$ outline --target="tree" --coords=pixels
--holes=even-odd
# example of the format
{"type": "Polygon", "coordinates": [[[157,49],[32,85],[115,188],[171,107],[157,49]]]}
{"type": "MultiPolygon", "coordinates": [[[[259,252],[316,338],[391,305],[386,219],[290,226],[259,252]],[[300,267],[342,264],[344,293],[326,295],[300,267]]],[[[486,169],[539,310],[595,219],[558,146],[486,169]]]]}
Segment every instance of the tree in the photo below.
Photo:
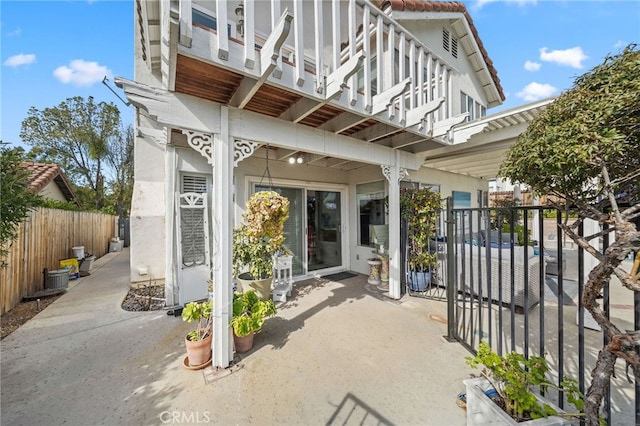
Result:
{"type": "MultiPolygon", "coordinates": [[[[22,148],[7,148],[4,144],[0,143],[0,256],[4,257],[7,253],[7,244],[15,238],[18,225],[23,221],[32,207],[38,205],[40,197],[29,190],[27,186],[27,180],[30,174],[28,170],[21,165],[24,156],[24,152],[22,148]]],[[[5,267],[4,262],[0,266],[5,267]]]]}
{"type": "MultiPolygon", "coordinates": [[[[96,104],[91,96],[86,100],[78,96],[66,100],[56,107],[39,110],[34,107],[29,108],[27,119],[23,120],[20,135],[21,139],[31,146],[39,161],[54,162],[61,166],[74,184],[79,187],[88,187],[91,205],[98,210],[104,206],[105,198],[105,178],[104,161],[109,151],[108,144],[109,140],[117,136],[120,123],[120,112],[114,104],[102,102],[96,104]]],[[[79,191],[80,199],[87,193],[79,191]]]]}
{"type": "Polygon", "coordinates": [[[579,246],[595,257],[600,262],[589,274],[584,290],[583,303],[608,337],[610,343],[601,349],[592,374],[592,383],[586,394],[584,407],[588,425],[598,425],[599,409],[618,357],[623,358],[634,371],[636,383],[640,378],[640,356],[635,350],[640,342],[640,330],[622,332],[605,314],[596,301],[603,287],[609,285],[612,274],[616,276],[625,287],[635,292],[640,292],[640,277],[634,267],[630,273],[620,268],[621,262],[631,253],[640,250],[640,233],[636,226],[640,213],[640,55],[637,45],[630,45],[623,52],[606,58],[603,63],[576,79],[572,88],[561,95],[531,122],[527,129],[508,152],[500,173],[515,182],[528,183],[538,195],[555,195],[558,200],[555,205],[567,212],[577,213],[577,219],[566,218],[561,226],[564,232],[579,246]],[[615,232],[615,240],[603,254],[595,250],[588,241],[615,232]],[[595,235],[579,236],[577,229],[588,218],[600,223],[604,229],[595,235]]]}
{"type": "Polygon", "coordinates": [[[134,133],[133,126],[130,125],[125,128],[121,128],[117,135],[109,139],[106,159],[115,176],[108,183],[111,190],[111,197],[113,200],[110,204],[114,205],[115,209],[115,213],[119,216],[128,216],[133,192],[134,158],[134,133]]]}

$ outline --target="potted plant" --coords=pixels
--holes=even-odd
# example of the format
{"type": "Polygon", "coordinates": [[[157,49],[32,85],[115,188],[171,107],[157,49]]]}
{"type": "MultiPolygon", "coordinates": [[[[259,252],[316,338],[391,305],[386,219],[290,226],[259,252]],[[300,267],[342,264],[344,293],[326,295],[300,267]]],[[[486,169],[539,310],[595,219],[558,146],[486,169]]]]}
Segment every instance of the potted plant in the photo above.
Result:
{"type": "Polygon", "coordinates": [[[431,281],[431,273],[437,264],[437,257],[431,239],[436,237],[436,229],[437,217],[442,201],[439,193],[427,188],[420,189],[402,189],[400,195],[401,218],[406,221],[408,242],[407,259],[409,270],[409,289],[423,292],[431,281]]]}
{"type": "Polygon", "coordinates": [[[185,342],[187,353],[189,367],[200,367],[206,365],[211,358],[212,354],[211,346],[212,336],[212,314],[213,300],[203,302],[191,302],[186,305],[182,311],[182,319],[190,323],[195,321],[196,325],[195,329],[190,331],[185,338],[185,342]]]}
{"type": "Polygon", "coordinates": [[[243,215],[244,223],[233,231],[232,257],[234,274],[242,292],[253,288],[257,293],[259,297],[264,300],[269,299],[273,273],[273,259],[276,254],[284,251],[284,224],[289,214],[289,200],[274,191],[261,191],[253,194],[246,203],[246,209],[243,215]]]}
{"type": "Polygon", "coordinates": [[[565,378],[558,386],[547,378],[548,366],[544,358],[537,356],[526,357],[521,354],[514,352],[501,356],[492,351],[487,342],[483,341],[479,346],[476,356],[466,358],[467,364],[473,368],[481,368],[482,377],[465,380],[466,390],[467,425],[486,424],[501,419],[500,424],[526,424],[532,420],[547,418],[549,421],[536,420],[535,425],[570,425],[572,420],[584,415],[583,413],[566,413],[534,391],[537,389],[546,392],[550,387],[565,393],[569,402],[580,412],[583,407],[583,396],[574,380],[565,378]]]}
{"type": "Polygon", "coordinates": [[[252,348],[255,333],[261,330],[266,318],[275,315],[277,311],[273,300],[261,300],[253,289],[242,293],[235,292],[233,296],[233,314],[230,323],[233,330],[235,350],[239,353],[244,353],[252,348]]]}

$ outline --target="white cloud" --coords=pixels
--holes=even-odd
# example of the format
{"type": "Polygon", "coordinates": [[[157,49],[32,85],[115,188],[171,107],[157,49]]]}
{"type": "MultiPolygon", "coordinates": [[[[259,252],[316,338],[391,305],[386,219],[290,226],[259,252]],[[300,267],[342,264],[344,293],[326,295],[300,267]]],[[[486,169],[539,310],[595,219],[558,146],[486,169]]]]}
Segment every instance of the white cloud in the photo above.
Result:
{"type": "Polygon", "coordinates": [[[541,66],[541,64],[539,63],[527,60],[524,65],[524,69],[528,71],[536,71],[540,70],[541,66]]]}
{"type": "Polygon", "coordinates": [[[35,62],[36,58],[36,54],[21,54],[16,55],[12,56],[5,60],[4,65],[7,66],[16,68],[23,65],[28,65],[35,62]]]}
{"type": "Polygon", "coordinates": [[[66,84],[71,83],[77,86],[89,86],[97,82],[102,81],[105,76],[110,76],[111,72],[107,67],[99,65],[97,62],[89,62],[79,59],[70,62],[69,66],[61,66],[54,70],[53,75],[60,81],[66,84]]]}
{"type": "Polygon", "coordinates": [[[488,4],[498,2],[498,1],[509,4],[515,4],[519,6],[524,6],[528,4],[532,4],[533,5],[537,4],[537,0],[476,0],[478,1],[474,4],[476,9],[480,9],[484,6],[488,4]]]}
{"type": "Polygon", "coordinates": [[[620,50],[627,46],[628,43],[625,42],[621,40],[619,40],[614,44],[614,48],[618,50],[620,50]]]}
{"type": "Polygon", "coordinates": [[[21,28],[18,28],[14,30],[6,33],[7,37],[11,37],[20,36],[21,34],[21,28]]]}
{"type": "Polygon", "coordinates": [[[579,69],[583,68],[582,62],[588,59],[580,46],[562,50],[556,50],[548,51],[548,48],[544,47],[540,49],[540,58],[542,61],[553,62],[562,66],[568,66],[579,69]]]}
{"type": "Polygon", "coordinates": [[[516,94],[517,97],[523,99],[524,101],[531,102],[553,96],[558,90],[558,89],[551,85],[534,82],[527,85],[524,89],[516,94]]]}

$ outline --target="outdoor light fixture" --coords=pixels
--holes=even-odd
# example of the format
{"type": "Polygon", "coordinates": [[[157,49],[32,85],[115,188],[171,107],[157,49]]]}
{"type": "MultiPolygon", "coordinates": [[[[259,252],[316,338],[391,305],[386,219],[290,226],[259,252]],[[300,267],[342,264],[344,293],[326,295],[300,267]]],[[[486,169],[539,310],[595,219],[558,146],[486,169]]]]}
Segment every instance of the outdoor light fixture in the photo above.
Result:
{"type": "Polygon", "coordinates": [[[302,164],[304,161],[303,155],[301,154],[297,154],[297,156],[290,156],[288,160],[290,164],[302,164]]]}
{"type": "Polygon", "coordinates": [[[244,37],[244,7],[243,2],[240,2],[240,3],[236,9],[235,8],[235,13],[238,19],[237,20],[236,30],[238,34],[240,37],[244,37]]]}

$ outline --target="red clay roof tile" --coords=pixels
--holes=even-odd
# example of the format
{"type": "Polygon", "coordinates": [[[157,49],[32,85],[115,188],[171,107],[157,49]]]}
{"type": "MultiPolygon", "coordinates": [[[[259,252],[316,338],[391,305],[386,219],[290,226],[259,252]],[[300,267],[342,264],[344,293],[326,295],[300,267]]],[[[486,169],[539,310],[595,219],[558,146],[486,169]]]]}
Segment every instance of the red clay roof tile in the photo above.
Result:
{"type": "Polygon", "coordinates": [[[53,181],[54,181],[68,200],[73,200],[76,196],[70,183],[65,175],[57,164],[51,164],[28,162],[23,162],[22,166],[30,172],[30,176],[27,180],[27,185],[30,190],[36,193],[40,192],[46,185],[53,181]]]}

